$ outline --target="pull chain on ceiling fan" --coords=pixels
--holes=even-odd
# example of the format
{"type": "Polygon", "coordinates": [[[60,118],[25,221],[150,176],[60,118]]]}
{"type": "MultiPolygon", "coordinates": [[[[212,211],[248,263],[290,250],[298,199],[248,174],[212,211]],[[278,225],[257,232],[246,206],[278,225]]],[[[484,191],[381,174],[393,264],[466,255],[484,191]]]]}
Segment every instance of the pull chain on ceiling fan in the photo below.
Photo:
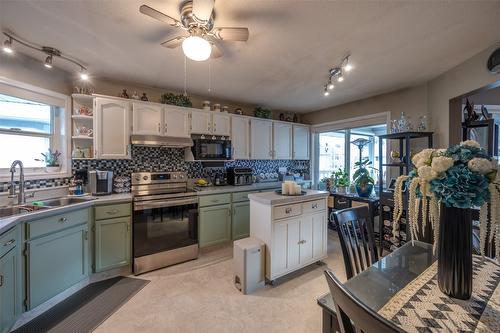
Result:
{"type": "Polygon", "coordinates": [[[184,34],[173,38],[160,44],[168,48],[176,48],[182,45],[182,49],[186,57],[196,61],[203,61],[209,58],[220,58],[223,54],[218,45],[219,42],[232,41],[247,41],[249,37],[249,32],[248,28],[242,27],[215,27],[215,15],[214,8],[215,0],[190,0],[182,3],[180,7],[180,21],[153,8],[147,5],[141,5],[139,9],[140,12],[157,20],[168,24],[173,27],[184,30],[184,34]]]}

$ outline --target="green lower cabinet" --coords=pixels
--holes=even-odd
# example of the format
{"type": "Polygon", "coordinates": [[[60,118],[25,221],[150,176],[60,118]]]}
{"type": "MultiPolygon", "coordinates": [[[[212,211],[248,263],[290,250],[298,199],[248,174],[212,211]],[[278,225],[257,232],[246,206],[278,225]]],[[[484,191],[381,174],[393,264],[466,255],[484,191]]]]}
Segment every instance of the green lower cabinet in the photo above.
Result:
{"type": "Polygon", "coordinates": [[[224,204],[226,205],[221,205],[199,208],[199,244],[200,248],[227,242],[231,240],[231,204],[224,204]]]}
{"type": "Polygon", "coordinates": [[[123,266],[129,265],[131,260],[131,234],[130,230],[131,222],[130,217],[121,217],[123,218],[118,218],[95,221],[95,272],[100,272],[106,270],[123,266]]]}
{"type": "Polygon", "coordinates": [[[18,230],[15,230],[16,238],[15,240],[10,238],[6,241],[2,239],[0,246],[5,246],[12,241],[16,242],[16,246],[12,248],[0,258],[0,332],[2,333],[9,332],[11,327],[16,321],[22,310],[22,285],[21,266],[20,239],[20,235],[18,233],[20,227],[16,227],[18,230]]]}
{"type": "Polygon", "coordinates": [[[87,224],[82,224],[71,228],[28,241],[26,245],[27,249],[28,304],[28,308],[31,309],[62,292],[88,277],[88,228],[87,224]]]}
{"type": "Polygon", "coordinates": [[[243,238],[248,237],[250,233],[250,206],[248,201],[246,202],[233,203],[232,208],[232,239],[235,240],[243,238]]]}

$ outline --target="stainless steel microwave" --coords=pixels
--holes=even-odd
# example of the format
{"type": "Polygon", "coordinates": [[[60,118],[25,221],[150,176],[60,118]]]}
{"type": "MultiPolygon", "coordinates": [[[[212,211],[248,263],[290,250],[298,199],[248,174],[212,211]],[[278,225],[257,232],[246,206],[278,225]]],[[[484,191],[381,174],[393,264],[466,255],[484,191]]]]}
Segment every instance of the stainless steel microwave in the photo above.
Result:
{"type": "Polygon", "coordinates": [[[193,141],[192,152],[195,160],[217,161],[220,160],[231,160],[232,156],[232,151],[231,142],[229,138],[217,136],[205,135],[197,135],[192,137],[193,141]]]}

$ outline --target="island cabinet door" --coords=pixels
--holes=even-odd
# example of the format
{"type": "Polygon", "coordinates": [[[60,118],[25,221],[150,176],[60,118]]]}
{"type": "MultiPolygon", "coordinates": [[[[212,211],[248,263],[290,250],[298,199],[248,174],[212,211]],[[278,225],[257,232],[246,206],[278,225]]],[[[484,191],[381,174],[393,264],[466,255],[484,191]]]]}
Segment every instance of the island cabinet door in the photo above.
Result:
{"type": "Polygon", "coordinates": [[[88,275],[88,226],[84,224],[32,240],[27,243],[28,270],[27,274],[28,278],[28,306],[30,310],[86,278],[88,275]]]}
{"type": "Polygon", "coordinates": [[[311,216],[306,216],[301,219],[300,226],[300,238],[299,242],[300,246],[300,263],[303,264],[313,260],[313,220],[311,216]]]}
{"type": "Polygon", "coordinates": [[[300,236],[299,238],[300,229],[299,231],[300,221],[297,219],[289,219],[273,223],[273,228],[271,262],[271,279],[294,268],[299,265],[300,259],[299,244],[300,236]]]}

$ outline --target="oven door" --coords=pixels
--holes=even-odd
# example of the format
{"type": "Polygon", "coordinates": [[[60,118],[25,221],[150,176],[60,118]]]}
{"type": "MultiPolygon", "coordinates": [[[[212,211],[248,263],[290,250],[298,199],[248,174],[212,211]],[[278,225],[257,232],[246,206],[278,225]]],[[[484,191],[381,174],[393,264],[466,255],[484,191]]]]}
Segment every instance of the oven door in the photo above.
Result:
{"type": "Polygon", "coordinates": [[[133,253],[135,258],[140,257],[174,249],[180,248],[198,243],[198,232],[197,228],[198,212],[198,198],[176,198],[174,199],[153,200],[141,202],[134,202],[133,225],[133,253]]]}

